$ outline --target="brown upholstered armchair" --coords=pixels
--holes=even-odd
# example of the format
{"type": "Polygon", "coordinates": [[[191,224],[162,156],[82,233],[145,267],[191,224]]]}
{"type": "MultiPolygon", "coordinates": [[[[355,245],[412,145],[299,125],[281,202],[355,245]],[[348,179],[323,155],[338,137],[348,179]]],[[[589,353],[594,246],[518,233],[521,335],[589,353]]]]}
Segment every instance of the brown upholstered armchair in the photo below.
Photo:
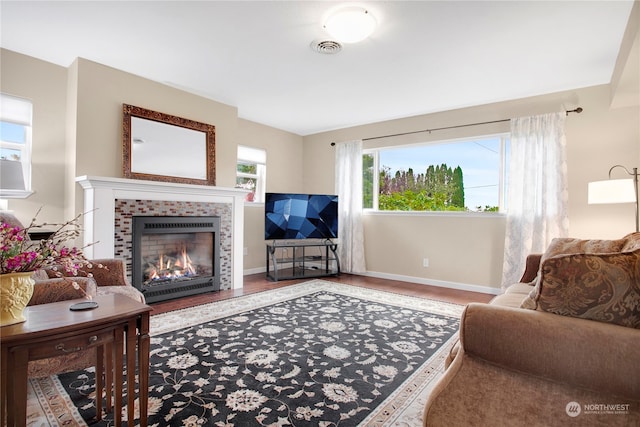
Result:
{"type": "Polygon", "coordinates": [[[91,267],[83,268],[82,276],[66,277],[59,277],[61,268],[56,270],[49,268],[36,272],[34,279],[36,283],[34,287],[34,293],[29,305],[41,304],[85,297],[84,293],[91,296],[113,293],[119,293],[141,302],[145,302],[144,295],[129,283],[126,274],[124,261],[119,259],[93,259],[91,267]],[[84,292],[73,288],[72,281],[78,283],[84,292]]]}
{"type": "MultiPolygon", "coordinates": [[[[72,277],[59,277],[59,271],[49,268],[36,271],[32,277],[34,281],[34,291],[28,305],[36,305],[75,299],[85,299],[90,296],[114,293],[120,293],[141,302],[145,302],[144,295],[130,284],[127,278],[124,261],[116,259],[95,259],[90,268],[84,268],[81,276],[72,277]],[[81,289],[77,289],[73,286],[73,282],[78,283],[81,289]]],[[[64,356],[29,362],[28,372],[30,377],[41,377],[59,373],[82,369],[93,366],[95,361],[95,348],[89,350],[71,353],[64,356]]],[[[0,220],[13,226],[23,227],[20,221],[11,213],[4,211],[0,211],[0,220]]]]}
{"type": "MultiPolygon", "coordinates": [[[[115,259],[92,260],[94,268],[84,269],[86,273],[91,273],[94,277],[84,277],[62,278],[56,277],[57,272],[49,269],[37,271],[33,276],[35,282],[33,295],[28,305],[44,304],[67,300],[87,298],[84,294],[92,296],[111,293],[120,293],[144,303],[144,296],[127,281],[125,270],[124,261],[115,259]],[[84,292],[73,287],[72,282],[78,283],[84,292]]],[[[84,351],[77,352],[58,357],[29,362],[28,371],[29,377],[44,377],[59,373],[84,369],[95,364],[95,348],[84,351]]]]}

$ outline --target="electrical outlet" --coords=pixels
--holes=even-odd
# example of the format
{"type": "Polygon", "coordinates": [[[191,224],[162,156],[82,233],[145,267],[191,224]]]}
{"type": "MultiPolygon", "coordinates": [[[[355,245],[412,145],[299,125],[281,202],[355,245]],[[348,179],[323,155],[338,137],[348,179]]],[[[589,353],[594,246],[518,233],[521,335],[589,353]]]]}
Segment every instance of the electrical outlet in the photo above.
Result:
{"type": "Polygon", "coordinates": [[[423,267],[429,267],[429,259],[427,258],[423,258],[423,267]]]}

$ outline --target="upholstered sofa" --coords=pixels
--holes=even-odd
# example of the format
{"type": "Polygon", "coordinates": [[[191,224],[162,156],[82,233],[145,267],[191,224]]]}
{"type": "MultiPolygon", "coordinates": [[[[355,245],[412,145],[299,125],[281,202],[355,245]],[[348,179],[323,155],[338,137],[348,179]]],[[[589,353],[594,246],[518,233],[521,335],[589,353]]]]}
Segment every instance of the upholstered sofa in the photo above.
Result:
{"type": "MultiPolygon", "coordinates": [[[[119,293],[141,302],[146,302],[143,294],[130,284],[126,275],[125,264],[123,260],[115,259],[93,259],[89,267],[83,268],[80,276],[74,277],[60,277],[62,268],[48,268],[35,271],[32,277],[34,281],[34,291],[28,305],[36,305],[69,300],[79,299],[112,293],[119,293]],[[73,285],[74,281],[81,289],[76,289],[73,285]]],[[[63,372],[81,369],[93,366],[95,359],[95,349],[73,353],[63,356],[29,362],[28,373],[30,377],[41,377],[63,372]]],[[[0,211],[0,221],[13,226],[24,227],[21,223],[12,213],[5,211],[0,211]]]]}
{"type": "Polygon", "coordinates": [[[469,303],[462,315],[459,340],[443,376],[432,390],[425,407],[424,426],[640,426],[640,233],[633,233],[619,240],[555,239],[544,253],[527,257],[527,267],[521,282],[513,285],[489,304],[469,303]]]}

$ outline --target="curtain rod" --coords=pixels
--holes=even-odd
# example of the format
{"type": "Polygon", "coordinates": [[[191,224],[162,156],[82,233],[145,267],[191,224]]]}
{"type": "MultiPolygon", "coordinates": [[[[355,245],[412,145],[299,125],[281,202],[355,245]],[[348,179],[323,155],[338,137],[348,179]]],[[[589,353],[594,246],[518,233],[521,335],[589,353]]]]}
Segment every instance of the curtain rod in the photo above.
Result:
{"type": "MultiPolygon", "coordinates": [[[[366,141],[385,138],[390,137],[402,136],[414,134],[419,133],[428,132],[458,128],[497,123],[506,122],[510,121],[512,119],[502,119],[491,121],[481,122],[459,125],[428,129],[414,131],[380,136],[365,138],[362,139],[362,141],[366,141]]],[[[572,110],[565,110],[567,117],[569,113],[580,113],[584,110],[582,107],[578,107],[572,110]]],[[[337,142],[331,142],[331,146],[335,146],[337,142]]]]}

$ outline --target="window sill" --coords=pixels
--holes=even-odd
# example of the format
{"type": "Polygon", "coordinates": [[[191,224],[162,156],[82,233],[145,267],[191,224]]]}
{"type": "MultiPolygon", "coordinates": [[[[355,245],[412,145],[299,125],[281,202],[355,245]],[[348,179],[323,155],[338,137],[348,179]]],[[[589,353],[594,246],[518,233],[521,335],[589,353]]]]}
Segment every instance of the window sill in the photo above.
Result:
{"type": "Polygon", "coordinates": [[[11,198],[16,199],[24,199],[29,197],[30,196],[34,193],[33,191],[25,190],[18,190],[0,189],[0,199],[7,199],[11,198]]]}
{"type": "Polygon", "coordinates": [[[506,213],[498,212],[469,212],[451,211],[453,212],[445,211],[382,211],[370,209],[364,209],[363,212],[364,215],[397,216],[413,216],[436,217],[449,217],[456,218],[454,217],[465,218],[501,218],[506,217],[506,213]]]}

